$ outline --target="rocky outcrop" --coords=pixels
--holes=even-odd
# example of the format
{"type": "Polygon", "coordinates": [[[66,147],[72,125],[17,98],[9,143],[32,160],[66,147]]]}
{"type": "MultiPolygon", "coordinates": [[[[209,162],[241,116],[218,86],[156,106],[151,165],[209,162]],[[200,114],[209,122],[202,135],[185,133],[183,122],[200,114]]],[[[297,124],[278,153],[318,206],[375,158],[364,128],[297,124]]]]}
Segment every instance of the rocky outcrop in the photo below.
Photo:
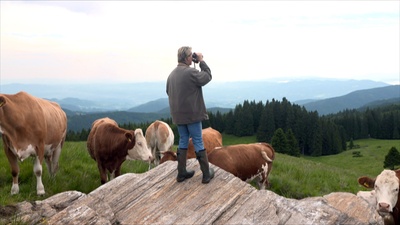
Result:
{"type": "Polygon", "coordinates": [[[31,224],[172,224],[312,224],[383,224],[382,220],[376,212],[373,205],[351,193],[338,192],[319,197],[315,197],[298,200],[285,198],[267,190],[258,190],[230,174],[214,166],[215,178],[208,184],[201,184],[202,173],[195,159],[190,159],[187,167],[196,171],[194,177],[181,183],[176,183],[176,162],[169,161],[143,174],[125,174],[105,184],[88,194],[75,191],[63,192],[41,201],[18,203],[15,207],[14,219],[31,224]]]}

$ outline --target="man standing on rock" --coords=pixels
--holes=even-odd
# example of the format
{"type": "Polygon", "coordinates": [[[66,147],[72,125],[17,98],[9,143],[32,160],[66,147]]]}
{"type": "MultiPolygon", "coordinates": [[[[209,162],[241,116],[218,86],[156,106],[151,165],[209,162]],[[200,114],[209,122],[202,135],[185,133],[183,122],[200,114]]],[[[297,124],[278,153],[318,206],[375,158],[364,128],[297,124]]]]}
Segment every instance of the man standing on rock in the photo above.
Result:
{"type": "Polygon", "coordinates": [[[208,120],[208,116],[203,98],[202,87],[211,81],[212,77],[210,69],[204,61],[202,53],[192,53],[192,47],[185,46],[178,49],[178,65],[171,73],[167,79],[166,90],[169,100],[169,105],[173,123],[177,125],[179,134],[179,143],[177,151],[178,171],[177,182],[181,182],[194,176],[194,170],[186,171],[187,151],[190,137],[192,138],[197,158],[199,162],[201,170],[203,174],[202,183],[209,183],[214,176],[214,170],[209,167],[208,159],[206,151],[204,147],[202,136],[202,120],[208,120]],[[200,64],[201,71],[191,67],[192,62],[200,64]]]}

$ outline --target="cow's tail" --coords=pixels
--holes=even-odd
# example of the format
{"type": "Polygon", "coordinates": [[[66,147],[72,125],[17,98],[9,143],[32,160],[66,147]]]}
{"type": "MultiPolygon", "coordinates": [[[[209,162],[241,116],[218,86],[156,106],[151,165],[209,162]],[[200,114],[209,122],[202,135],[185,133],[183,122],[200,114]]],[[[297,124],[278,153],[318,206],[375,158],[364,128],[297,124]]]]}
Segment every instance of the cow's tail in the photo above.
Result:
{"type": "Polygon", "coordinates": [[[273,162],[273,160],[269,158],[266,152],[264,151],[261,152],[263,158],[268,162],[271,162],[269,163],[273,162]]]}
{"type": "Polygon", "coordinates": [[[161,123],[159,120],[156,120],[153,124],[154,126],[154,130],[156,134],[158,129],[158,128],[161,123]]]}
{"type": "Polygon", "coordinates": [[[258,143],[262,145],[271,151],[272,157],[270,158],[265,151],[269,151],[267,150],[263,151],[268,159],[267,160],[264,156],[264,153],[263,155],[264,159],[270,162],[272,162],[275,158],[275,151],[271,144],[264,142],[260,142],[262,143],[258,143]]]}

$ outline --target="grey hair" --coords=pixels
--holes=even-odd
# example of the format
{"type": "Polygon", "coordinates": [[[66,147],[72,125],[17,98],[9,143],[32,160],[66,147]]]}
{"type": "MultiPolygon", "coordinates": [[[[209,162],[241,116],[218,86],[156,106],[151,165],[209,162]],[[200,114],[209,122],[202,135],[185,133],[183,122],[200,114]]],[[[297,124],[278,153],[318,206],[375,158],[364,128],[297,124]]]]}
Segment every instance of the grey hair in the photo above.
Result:
{"type": "Polygon", "coordinates": [[[177,56],[178,58],[178,62],[185,62],[185,60],[189,55],[190,57],[191,51],[192,53],[192,48],[188,46],[184,46],[180,48],[179,47],[177,56]]]}

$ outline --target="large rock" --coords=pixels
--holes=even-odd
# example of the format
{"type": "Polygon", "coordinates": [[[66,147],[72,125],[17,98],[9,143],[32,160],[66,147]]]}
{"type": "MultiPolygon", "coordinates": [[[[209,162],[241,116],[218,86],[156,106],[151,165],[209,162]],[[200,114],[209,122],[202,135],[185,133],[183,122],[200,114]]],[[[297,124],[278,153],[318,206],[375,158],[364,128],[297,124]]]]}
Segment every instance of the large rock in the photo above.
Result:
{"type": "Polygon", "coordinates": [[[31,202],[23,202],[16,205],[16,217],[29,224],[171,224],[312,224],[384,224],[375,209],[364,200],[353,194],[339,192],[319,197],[308,198],[299,200],[285,198],[267,190],[258,190],[218,167],[212,166],[215,170],[215,178],[208,184],[201,184],[202,173],[196,160],[191,158],[188,162],[188,168],[196,171],[194,177],[181,183],[176,182],[176,162],[169,161],[143,174],[125,174],[101,186],[87,195],[76,191],[70,191],[57,194],[42,201],[31,202]]]}

